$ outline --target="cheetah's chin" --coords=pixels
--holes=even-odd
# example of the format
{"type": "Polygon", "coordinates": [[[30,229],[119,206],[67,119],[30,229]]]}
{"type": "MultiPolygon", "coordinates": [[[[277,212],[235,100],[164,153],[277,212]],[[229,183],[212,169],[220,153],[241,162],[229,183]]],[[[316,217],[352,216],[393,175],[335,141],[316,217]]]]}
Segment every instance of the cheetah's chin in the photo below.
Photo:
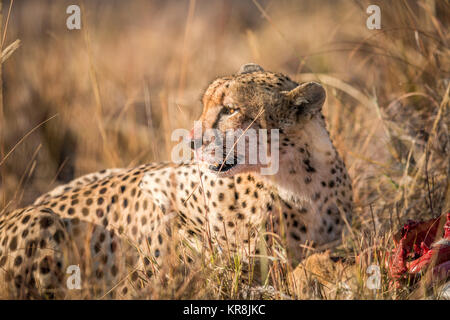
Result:
{"type": "Polygon", "coordinates": [[[229,164],[223,163],[225,164],[209,164],[207,165],[209,170],[213,172],[220,177],[229,177],[246,172],[250,172],[255,171],[259,167],[257,166],[253,166],[245,164],[229,164]]]}
{"type": "Polygon", "coordinates": [[[213,164],[207,163],[207,168],[212,172],[218,176],[223,178],[228,177],[235,176],[233,175],[239,174],[245,171],[246,166],[241,164],[229,164],[225,163],[213,164]]]}
{"type": "Polygon", "coordinates": [[[221,164],[217,163],[219,164],[209,165],[209,169],[212,171],[219,173],[225,173],[231,170],[236,167],[237,164],[231,164],[223,163],[221,164]]]}

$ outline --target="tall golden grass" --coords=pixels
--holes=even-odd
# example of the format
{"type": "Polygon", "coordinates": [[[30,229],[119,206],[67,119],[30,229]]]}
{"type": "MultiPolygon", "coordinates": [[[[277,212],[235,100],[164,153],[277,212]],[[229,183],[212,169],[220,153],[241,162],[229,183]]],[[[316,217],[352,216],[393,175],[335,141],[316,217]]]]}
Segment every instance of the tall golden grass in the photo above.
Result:
{"type": "MultiPolygon", "coordinates": [[[[176,1],[82,2],[82,30],[68,30],[65,25],[67,8],[73,1],[3,2],[2,52],[3,102],[0,109],[0,209],[7,210],[30,203],[41,193],[83,174],[108,167],[127,167],[141,163],[170,159],[172,129],[189,128],[201,112],[200,95],[209,82],[217,76],[233,73],[244,63],[255,62],[267,69],[286,73],[299,81],[318,80],[326,86],[328,96],[324,110],[330,133],[348,168],[353,181],[355,204],[354,218],[341,244],[332,253],[350,260],[368,251],[366,265],[378,256],[370,248],[392,248],[392,233],[409,219],[424,219],[437,216],[450,209],[448,112],[450,73],[449,25],[450,6],[448,1],[419,0],[415,1],[208,1],[204,0],[176,1]],[[381,6],[381,30],[366,29],[367,7],[371,3],[381,6]]],[[[201,263],[198,273],[180,280],[174,272],[169,284],[152,297],[161,298],[316,298],[325,296],[316,290],[294,290],[289,285],[290,265],[281,259],[266,265],[262,276],[243,272],[239,256],[225,256],[201,263]]],[[[406,288],[393,291],[384,281],[381,290],[371,291],[364,286],[367,275],[361,265],[353,298],[408,298],[412,292],[406,288]]],[[[275,257],[283,249],[273,245],[267,254],[275,257]]]]}

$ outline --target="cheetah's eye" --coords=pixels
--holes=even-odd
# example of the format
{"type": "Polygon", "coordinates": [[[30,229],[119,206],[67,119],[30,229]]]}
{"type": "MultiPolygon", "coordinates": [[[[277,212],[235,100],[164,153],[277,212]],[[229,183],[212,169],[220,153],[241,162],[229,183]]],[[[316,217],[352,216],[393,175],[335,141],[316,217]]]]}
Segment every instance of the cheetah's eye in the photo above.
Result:
{"type": "Polygon", "coordinates": [[[223,109],[223,114],[228,115],[232,115],[238,112],[238,109],[234,107],[230,106],[225,106],[223,109]]]}

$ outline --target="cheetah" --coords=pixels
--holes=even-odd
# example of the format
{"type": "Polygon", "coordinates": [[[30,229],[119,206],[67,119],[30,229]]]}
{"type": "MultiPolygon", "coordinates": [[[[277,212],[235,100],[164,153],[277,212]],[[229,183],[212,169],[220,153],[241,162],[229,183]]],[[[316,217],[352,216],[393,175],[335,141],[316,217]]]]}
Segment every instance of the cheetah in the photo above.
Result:
{"type": "Polygon", "coordinates": [[[209,85],[202,97],[203,111],[199,120],[202,130],[213,129],[225,135],[232,130],[254,130],[261,136],[261,129],[269,130],[276,129],[278,139],[268,139],[269,162],[246,163],[238,160],[241,155],[235,149],[228,153],[233,160],[218,162],[211,157],[212,153],[222,151],[217,139],[200,139],[193,130],[188,138],[196,160],[182,163],[150,163],[133,168],[109,169],[83,176],[40,197],[30,206],[0,215],[0,283],[7,284],[9,295],[16,298],[69,298],[67,267],[74,265],[81,269],[82,288],[88,297],[106,297],[113,298],[132,297],[145,283],[143,275],[151,277],[178,246],[178,241],[185,240],[195,248],[202,248],[208,244],[220,251],[227,250],[255,254],[262,230],[269,229],[281,237],[292,262],[302,260],[302,244],[324,245],[338,239],[352,215],[352,186],[344,163],[331,141],[321,110],[327,94],[320,83],[312,82],[299,84],[283,74],[266,71],[257,64],[245,64],[236,74],[218,78],[209,85]],[[278,169],[274,174],[262,175],[261,170],[272,164],[275,158],[278,162],[278,169]],[[278,147],[274,152],[270,146],[276,143],[278,147]]]}

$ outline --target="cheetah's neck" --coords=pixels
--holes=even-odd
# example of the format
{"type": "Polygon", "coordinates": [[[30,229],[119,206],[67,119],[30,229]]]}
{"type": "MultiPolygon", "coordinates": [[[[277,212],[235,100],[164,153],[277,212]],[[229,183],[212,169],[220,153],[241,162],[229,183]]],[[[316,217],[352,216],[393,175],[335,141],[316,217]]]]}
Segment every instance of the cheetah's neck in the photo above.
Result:
{"type": "Polygon", "coordinates": [[[304,126],[305,127],[301,134],[296,133],[292,134],[286,133],[280,136],[279,172],[272,176],[262,176],[264,180],[268,180],[278,191],[280,197],[284,200],[292,203],[301,204],[308,202],[314,206],[314,199],[318,193],[323,192],[325,182],[326,186],[334,178],[330,170],[338,156],[327,131],[320,121],[312,121],[304,126]]]}

